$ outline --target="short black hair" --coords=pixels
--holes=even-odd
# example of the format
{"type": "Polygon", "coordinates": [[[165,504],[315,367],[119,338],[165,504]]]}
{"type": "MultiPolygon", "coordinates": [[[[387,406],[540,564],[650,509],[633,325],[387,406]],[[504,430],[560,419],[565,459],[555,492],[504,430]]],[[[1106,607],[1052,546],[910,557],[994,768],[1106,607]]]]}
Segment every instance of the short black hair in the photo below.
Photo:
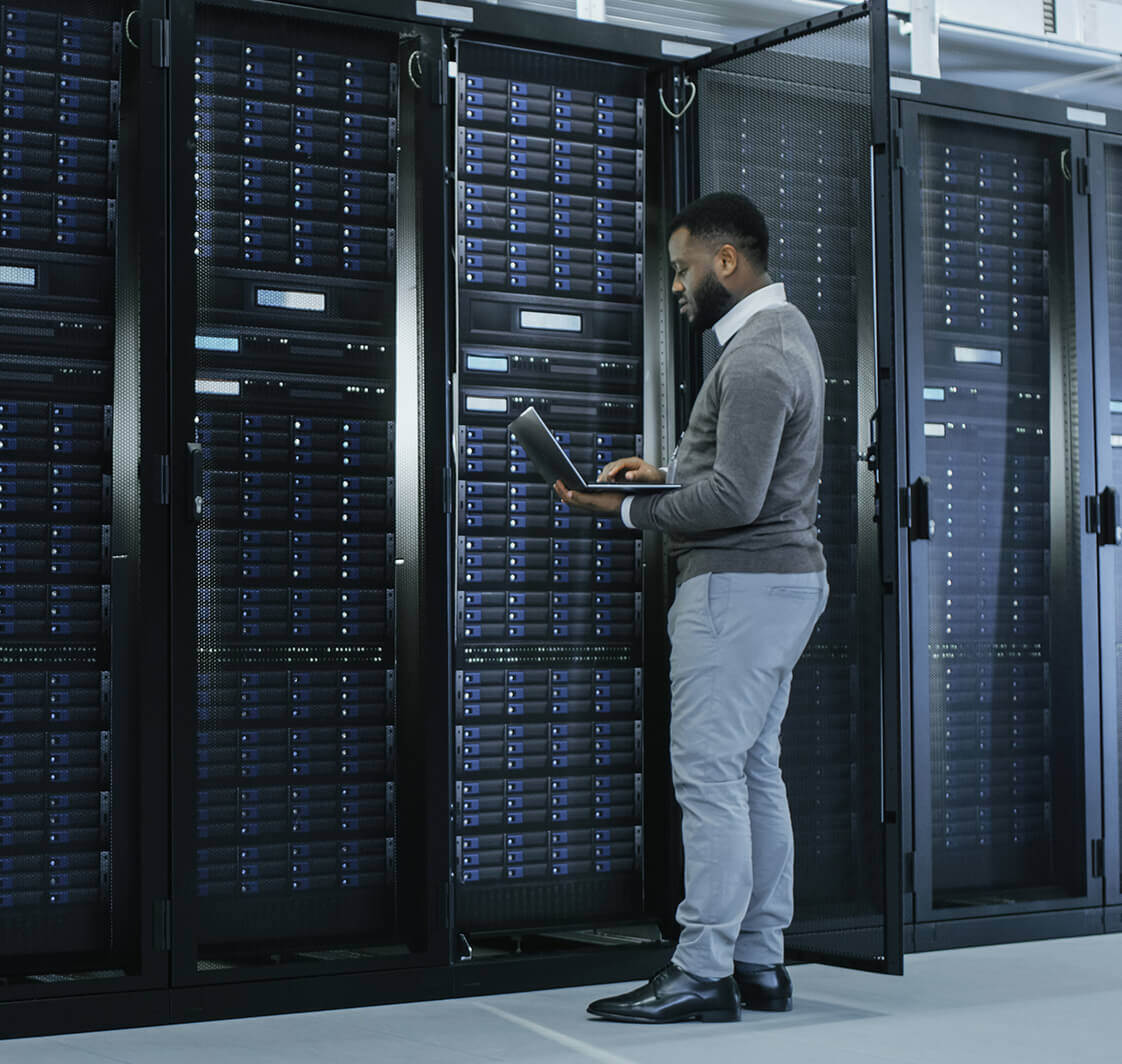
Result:
{"type": "Polygon", "coordinates": [[[731,244],[741,252],[758,272],[766,272],[768,265],[769,236],[766,222],[761,212],[747,197],[736,193],[718,192],[701,197],[688,205],[671,220],[669,234],[683,227],[695,238],[705,241],[717,241],[731,244]]]}

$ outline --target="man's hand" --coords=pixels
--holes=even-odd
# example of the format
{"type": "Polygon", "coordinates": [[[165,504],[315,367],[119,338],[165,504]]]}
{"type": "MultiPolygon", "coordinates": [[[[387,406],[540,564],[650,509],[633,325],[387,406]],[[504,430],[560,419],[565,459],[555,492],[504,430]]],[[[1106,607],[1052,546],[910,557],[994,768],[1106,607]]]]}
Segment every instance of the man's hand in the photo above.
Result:
{"type": "Polygon", "coordinates": [[[573,491],[565,487],[561,481],[557,479],[553,487],[558,496],[568,505],[575,510],[606,516],[618,516],[625,496],[621,493],[610,492],[592,493],[573,491]]]}
{"type": "Polygon", "coordinates": [[[599,482],[625,481],[629,483],[643,483],[658,484],[665,483],[665,475],[662,470],[646,462],[637,456],[616,460],[606,465],[597,478],[599,482]]]}

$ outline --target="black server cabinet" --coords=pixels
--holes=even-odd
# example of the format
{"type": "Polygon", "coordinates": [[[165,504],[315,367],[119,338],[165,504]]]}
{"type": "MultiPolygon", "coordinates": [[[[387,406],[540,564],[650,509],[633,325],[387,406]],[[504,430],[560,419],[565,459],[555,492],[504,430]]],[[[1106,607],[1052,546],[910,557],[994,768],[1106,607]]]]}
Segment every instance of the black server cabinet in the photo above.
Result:
{"type": "Polygon", "coordinates": [[[1085,135],[1082,130],[935,106],[941,90],[917,81],[927,102],[900,104],[904,328],[909,416],[907,447],[910,510],[915,908],[918,948],[986,939],[986,920],[938,926],[963,917],[1005,917],[1103,904],[1092,856],[1100,827],[1095,538],[1086,532],[1084,501],[1094,484],[1088,282],[1085,135]]]}
{"type": "MultiPolygon", "coordinates": [[[[698,77],[696,168],[691,176],[695,193],[738,190],[757,203],[770,223],[770,273],[807,317],[818,341],[827,378],[825,444],[818,517],[831,591],[829,603],[795,672],[782,738],[782,766],[788,787],[795,837],[796,918],[787,936],[788,954],[887,971],[901,971],[902,943],[899,770],[900,667],[898,661],[895,429],[895,397],[892,331],[888,77],[884,10],[866,4],[779,32],[703,61],[698,77]]],[[[691,376],[694,390],[719,353],[709,335],[701,351],[692,351],[682,373],[691,376]]]]}
{"type": "Polygon", "coordinates": [[[505,426],[528,404],[540,411],[586,476],[610,460],[643,451],[643,272],[646,109],[644,68],[463,40],[456,50],[456,232],[458,339],[455,400],[456,508],[454,775],[454,926],[461,934],[606,922],[643,914],[644,694],[642,542],[620,523],[572,513],[544,486],[505,426]]]}
{"type": "MultiPolygon", "coordinates": [[[[161,861],[157,853],[139,847],[143,824],[137,800],[142,780],[152,786],[152,773],[140,773],[137,656],[142,502],[136,473],[141,442],[139,319],[134,292],[118,290],[136,268],[133,230],[121,224],[121,192],[136,189],[137,65],[126,49],[124,12],[112,3],[47,2],[0,6],[0,550],[0,960],[7,999],[51,997],[63,990],[142,986],[152,952],[141,947],[141,860],[161,861]]],[[[125,210],[135,225],[138,201],[125,210]]]]}
{"type": "MultiPolygon", "coordinates": [[[[1122,572],[1117,555],[1122,536],[1119,494],[1122,489],[1122,135],[1122,116],[1110,116],[1115,135],[1091,135],[1088,178],[1092,212],[1092,245],[1091,254],[1094,294],[1096,413],[1098,469],[1096,513],[1098,527],[1101,618],[1101,654],[1104,836],[1099,858],[1105,879],[1105,905],[1122,906],[1122,828],[1122,774],[1118,702],[1120,690],[1119,647],[1122,624],[1122,572]]],[[[1107,915],[1107,930],[1122,929],[1121,910],[1116,908],[1107,915]]]]}
{"type": "Polygon", "coordinates": [[[422,475],[416,470],[419,402],[416,304],[401,305],[417,261],[412,231],[401,248],[399,146],[414,146],[415,93],[402,103],[402,60],[420,48],[399,39],[398,26],[269,9],[199,6],[173,19],[173,124],[188,147],[173,159],[175,234],[173,265],[178,312],[173,447],[177,622],[173,763],[175,802],[173,923],[175,980],[195,983],[235,978],[268,965],[272,974],[408,965],[428,949],[423,859],[426,802],[423,713],[412,675],[403,701],[399,662],[415,660],[418,581],[408,584],[408,625],[399,624],[399,536],[417,550],[422,475]],[[399,349],[398,319],[411,323],[399,349]]]}

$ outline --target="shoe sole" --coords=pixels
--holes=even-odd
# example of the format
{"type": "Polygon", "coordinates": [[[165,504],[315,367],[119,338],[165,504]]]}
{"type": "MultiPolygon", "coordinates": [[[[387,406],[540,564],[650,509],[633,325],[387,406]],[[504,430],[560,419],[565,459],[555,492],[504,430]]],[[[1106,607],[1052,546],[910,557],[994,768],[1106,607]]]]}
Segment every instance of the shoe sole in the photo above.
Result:
{"type": "Polygon", "coordinates": [[[777,1012],[786,1012],[792,1010],[793,1004],[790,998],[767,1001],[755,1001],[757,1002],[742,1001],[742,1007],[748,1010],[754,1011],[777,1012]]]}
{"type": "Polygon", "coordinates": [[[740,1018],[740,1010],[712,1010],[689,1015],[665,1019],[621,1015],[589,1009],[588,1013],[599,1018],[619,1022],[651,1024],[663,1024],[694,1021],[707,1022],[737,1022],[740,1018]]]}

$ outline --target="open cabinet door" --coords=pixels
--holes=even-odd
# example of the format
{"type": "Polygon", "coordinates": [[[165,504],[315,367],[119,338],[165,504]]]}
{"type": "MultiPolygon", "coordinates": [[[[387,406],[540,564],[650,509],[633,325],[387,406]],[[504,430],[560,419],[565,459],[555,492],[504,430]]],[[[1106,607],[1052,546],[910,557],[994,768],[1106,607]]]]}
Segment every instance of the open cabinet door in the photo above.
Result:
{"type": "MultiPolygon", "coordinates": [[[[795,835],[796,918],[787,935],[787,957],[897,974],[902,972],[902,903],[900,789],[900,666],[895,420],[888,130],[887,14],[883,4],[873,2],[802,22],[709,55],[685,68],[698,91],[682,130],[685,199],[718,191],[741,191],[757,204],[770,224],[770,275],[785,284],[788,299],[806,314],[820,346],[827,379],[825,448],[818,523],[827,558],[831,599],[795,672],[783,737],[782,767],[788,788],[795,835]]],[[[716,359],[717,345],[709,335],[680,368],[684,379],[699,382],[716,359]]]]}

